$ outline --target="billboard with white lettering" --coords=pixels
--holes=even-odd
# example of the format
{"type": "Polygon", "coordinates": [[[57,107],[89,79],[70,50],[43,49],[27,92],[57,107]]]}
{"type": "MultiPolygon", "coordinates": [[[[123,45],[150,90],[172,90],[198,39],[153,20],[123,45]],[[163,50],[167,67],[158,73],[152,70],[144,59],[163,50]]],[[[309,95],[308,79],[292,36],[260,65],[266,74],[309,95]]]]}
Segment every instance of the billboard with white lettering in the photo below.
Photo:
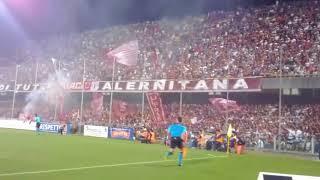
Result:
{"type": "Polygon", "coordinates": [[[107,138],[108,138],[108,127],[104,126],[98,126],[88,125],[84,125],[84,136],[100,137],[107,138]]]}

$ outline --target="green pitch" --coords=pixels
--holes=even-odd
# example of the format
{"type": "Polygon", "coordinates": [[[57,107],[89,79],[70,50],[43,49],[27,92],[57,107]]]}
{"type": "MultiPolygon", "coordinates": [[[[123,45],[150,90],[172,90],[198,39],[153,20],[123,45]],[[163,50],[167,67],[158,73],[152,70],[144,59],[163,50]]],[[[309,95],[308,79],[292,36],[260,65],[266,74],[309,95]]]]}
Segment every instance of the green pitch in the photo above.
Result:
{"type": "Polygon", "coordinates": [[[42,134],[38,136],[34,132],[0,129],[0,180],[102,180],[106,179],[125,180],[131,179],[140,180],[192,180],[196,179],[207,180],[211,179],[228,180],[256,180],[259,171],[320,176],[320,162],[295,158],[289,156],[251,153],[242,156],[232,155],[226,157],[225,154],[196,150],[189,150],[187,157],[188,161],[184,161],[183,167],[177,167],[176,155],[166,162],[163,158],[166,148],[159,145],[136,144],[131,142],[126,141],[76,136],[61,136],[54,134],[42,134]]]}

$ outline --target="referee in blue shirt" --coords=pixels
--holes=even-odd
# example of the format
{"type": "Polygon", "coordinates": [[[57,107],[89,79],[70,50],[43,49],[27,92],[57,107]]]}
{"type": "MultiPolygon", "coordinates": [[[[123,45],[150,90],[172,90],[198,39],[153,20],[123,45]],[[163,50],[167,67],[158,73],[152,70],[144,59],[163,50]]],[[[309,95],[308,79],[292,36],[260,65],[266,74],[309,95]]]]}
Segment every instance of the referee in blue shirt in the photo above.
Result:
{"type": "Polygon", "coordinates": [[[180,151],[178,155],[178,165],[181,166],[182,166],[183,153],[184,144],[186,140],[187,130],[187,129],[182,123],[182,118],[180,117],[179,116],[177,120],[178,122],[173,124],[168,127],[168,139],[170,139],[170,149],[167,153],[166,156],[167,158],[172,155],[173,155],[174,150],[177,146],[180,150],[180,151]]]}

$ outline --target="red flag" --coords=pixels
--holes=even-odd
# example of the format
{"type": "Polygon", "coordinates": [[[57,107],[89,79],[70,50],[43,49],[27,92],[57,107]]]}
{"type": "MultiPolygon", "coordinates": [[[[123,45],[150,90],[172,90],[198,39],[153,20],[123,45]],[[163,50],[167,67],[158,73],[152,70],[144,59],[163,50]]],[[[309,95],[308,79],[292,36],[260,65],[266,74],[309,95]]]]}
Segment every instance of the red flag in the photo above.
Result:
{"type": "Polygon", "coordinates": [[[218,110],[223,112],[224,111],[235,111],[240,110],[240,107],[238,106],[236,101],[224,99],[225,98],[210,98],[209,100],[214,107],[218,109],[218,110]]]}
{"type": "Polygon", "coordinates": [[[150,108],[152,112],[154,118],[153,119],[157,122],[161,122],[165,121],[165,117],[163,107],[161,98],[159,93],[147,93],[147,96],[150,108]]]}
{"type": "Polygon", "coordinates": [[[133,66],[137,64],[138,58],[139,47],[138,46],[138,42],[136,39],[135,41],[131,41],[122,45],[115,49],[109,52],[107,55],[114,58],[118,63],[129,66],[133,66]]]}

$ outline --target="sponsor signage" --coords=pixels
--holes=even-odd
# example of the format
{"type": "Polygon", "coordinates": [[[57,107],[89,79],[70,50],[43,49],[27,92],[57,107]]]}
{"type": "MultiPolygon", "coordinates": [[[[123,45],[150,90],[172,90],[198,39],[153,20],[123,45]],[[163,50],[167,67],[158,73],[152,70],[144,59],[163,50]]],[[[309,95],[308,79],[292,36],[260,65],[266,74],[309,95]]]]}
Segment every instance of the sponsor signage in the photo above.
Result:
{"type": "Polygon", "coordinates": [[[0,120],[0,128],[19,129],[22,130],[35,130],[36,123],[35,122],[25,121],[17,120],[11,119],[13,120],[0,120]]]}
{"type": "MultiPolygon", "coordinates": [[[[13,119],[11,120],[0,120],[0,128],[18,129],[21,130],[31,130],[35,131],[36,123],[33,121],[29,121],[17,120],[13,119]]],[[[60,125],[58,124],[42,123],[40,127],[40,131],[45,132],[59,133],[58,132],[60,125]]],[[[65,130],[68,135],[70,132],[70,124],[67,124],[65,130]]]]}
{"type": "Polygon", "coordinates": [[[104,126],[98,126],[88,125],[84,125],[84,136],[100,137],[107,138],[108,138],[108,127],[104,126]]]}
{"type": "MultiPolygon", "coordinates": [[[[87,92],[108,92],[112,91],[119,92],[141,92],[142,90],[146,92],[210,92],[215,91],[220,92],[229,91],[233,92],[240,91],[261,91],[261,77],[250,77],[246,78],[217,79],[180,80],[171,80],[167,79],[139,81],[116,81],[112,83],[111,81],[87,81],[82,84],[82,82],[74,82],[62,85],[65,90],[73,91],[77,92],[82,90],[82,88],[87,92]]],[[[16,84],[16,92],[28,92],[39,89],[47,89],[52,88],[45,84],[16,84]]],[[[0,81],[0,91],[14,91],[14,84],[2,84],[0,81]]]]}
{"type": "Polygon", "coordinates": [[[60,126],[59,124],[52,124],[42,123],[40,126],[40,131],[46,132],[57,133],[58,133],[60,126]]]}
{"type": "Polygon", "coordinates": [[[308,176],[297,175],[287,174],[272,173],[264,172],[260,172],[258,178],[258,180],[320,180],[320,177],[308,176]]]}
{"type": "Polygon", "coordinates": [[[109,137],[111,138],[118,139],[122,139],[133,140],[134,138],[134,129],[132,128],[109,128],[109,137]]]}

